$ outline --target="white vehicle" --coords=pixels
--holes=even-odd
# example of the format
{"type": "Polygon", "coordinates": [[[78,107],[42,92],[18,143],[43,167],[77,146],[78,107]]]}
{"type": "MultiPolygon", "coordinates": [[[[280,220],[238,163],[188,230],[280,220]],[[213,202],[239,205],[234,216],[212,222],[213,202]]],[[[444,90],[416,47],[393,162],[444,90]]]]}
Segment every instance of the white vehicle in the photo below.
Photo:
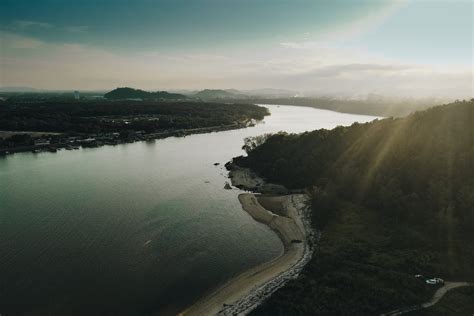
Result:
{"type": "Polygon", "coordinates": [[[433,279],[428,279],[425,281],[426,283],[431,285],[444,284],[444,280],[440,278],[431,278],[433,279]]]}

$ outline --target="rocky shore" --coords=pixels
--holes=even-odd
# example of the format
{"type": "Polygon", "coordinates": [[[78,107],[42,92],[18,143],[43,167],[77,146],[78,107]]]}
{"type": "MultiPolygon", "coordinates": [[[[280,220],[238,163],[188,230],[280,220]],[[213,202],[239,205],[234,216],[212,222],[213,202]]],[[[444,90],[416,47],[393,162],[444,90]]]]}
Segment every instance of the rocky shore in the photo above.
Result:
{"type": "Polygon", "coordinates": [[[302,193],[299,191],[291,191],[281,185],[277,184],[269,183],[257,175],[252,171],[250,169],[237,166],[231,163],[227,163],[225,166],[229,171],[229,178],[231,179],[232,185],[240,189],[257,193],[266,194],[272,194],[281,195],[293,193],[302,193]]]}

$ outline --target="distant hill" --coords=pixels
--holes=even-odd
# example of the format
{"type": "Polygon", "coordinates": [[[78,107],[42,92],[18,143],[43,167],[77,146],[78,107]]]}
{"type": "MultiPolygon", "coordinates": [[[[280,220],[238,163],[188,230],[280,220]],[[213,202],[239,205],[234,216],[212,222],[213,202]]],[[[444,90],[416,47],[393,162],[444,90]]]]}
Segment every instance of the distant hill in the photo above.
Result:
{"type": "Polygon", "coordinates": [[[275,89],[267,88],[265,89],[244,90],[230,89],[207,89],[194,93],[194,97],[207,100],[212,99],[227,99],[244,100],[250,98],[254,98],[258,97],[265,98],[274,98],[293,97],[298,94],[297,92],[288,90],[280,89],[275,89]]]}
{"type": "Polygon", "coordinates": [[[4,93],[7,92],[17,93],[26,92],[39,92],[40,90],[34,88],[28,87],[0,87],[0,92],[4,93]]]}
{"type": "Polygon", "coordinates": [[[223,90],[217,89],[216,90],[210,89],[206,89],[196,93],[193,95],[195,98],[199,98],[204,100],[219,99],[228,99],[245,98],[246,96],[245,94],[241,93],[237,90],[231,89],[227,90],[223,90]]]}
{"type": "Polygon", "coordinates": [[[132,99],[144,99],[142,100],[156,99],[171,100],[186,99],[187,97],[181,94],[175,93],[171,93],[164,91],[152,92],[148,92],[143,90],[130,88],[128,87],[121,88],[117,88],[105,94],[104,97],[107,99],[117,100],[132,99]]]}
{"type": "Polygon", "coordinates": [[[414,277],[418,273],[430,277],[436,276],[447,280],[474,281],[474,171],[473,165],[474,149],[474,99],[435,107],[397,119],[386,119],[327,130],[323,129],[299,134],[277,134],[269,137],[260,146],[258,139],[247,139],[244,147],[248,152],[248,156],[235,158],[233,163],[251,169],[271,182],[283,184],[289,188],[303,188],[312,194],[312,223],[322,234],[315,254],[299,278],[278,291],[255,311],[254,315],[376,315],[401,307],[415,305],[431,298],[433,287],[414,277]]]}
{"type": "Polygon", "coordinates": [[[436,104],[434,100],[426,99],[413,99],[409,100],[397,99],[378,99],[373,97],[369,99],[360,100],[350,99],[338,99],[323,97],[251,97],[247,98],[246,102],[261,104],[274,104],[285,105],[304,106],[334,111],[343,113],[347,113],[368,115],[390,117],[402,117],[419,110],[424,110],[436,104]]]}

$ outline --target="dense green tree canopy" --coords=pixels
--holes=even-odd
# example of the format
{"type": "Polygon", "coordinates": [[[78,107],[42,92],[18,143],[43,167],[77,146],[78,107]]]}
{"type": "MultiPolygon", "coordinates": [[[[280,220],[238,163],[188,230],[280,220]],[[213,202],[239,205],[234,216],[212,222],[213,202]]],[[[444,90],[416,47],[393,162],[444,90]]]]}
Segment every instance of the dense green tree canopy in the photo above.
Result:
{"type": "Polygon", "coordinates": [[[120,132],[126,130],[143,130],[147,132],[153,132],[168,129],[184,129],[228,125],[252,119],[261,120],[264,116],[269,114],[266,108],[250,104],[231,104],[184,101],[180,102],[168,101],[149,101],[136,102],[130,101],[84,100],[76,101],[72,100],[60,101],[47,99],[43,100],[39,99],[26,101],[14,99],[5,101],[0,107],[0,130],[23,131],[71,132],[82,133],[120,132]]]}
{"type": "Polygon", "coordinates": [[[305,188],[312,193],[313,226],[323,232],[316,252],[298,280],[293,281],[270,298],[255,314],[282,315],[335,315],[376,314],[395,308],[424,302],[432,293],[432,289],[414,278],[414,274],[437,276],[450,280],[474,281],[474,275],[474,174],[474,101],[470,100],[436,107],[398,119],[391,118],[329,130],[319,130],[296,135],[282,133],[267,137],[263,144],[249,147],[248,156],[235,158],[234,162],[239,165],[249,167],[268,180],[283,184],[289,188],[305,188]]]}

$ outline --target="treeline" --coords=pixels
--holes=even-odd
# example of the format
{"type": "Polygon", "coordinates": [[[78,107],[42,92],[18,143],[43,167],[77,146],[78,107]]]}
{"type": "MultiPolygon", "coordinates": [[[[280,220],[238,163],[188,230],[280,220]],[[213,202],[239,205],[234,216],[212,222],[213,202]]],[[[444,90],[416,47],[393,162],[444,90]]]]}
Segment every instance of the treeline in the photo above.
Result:
{"type": "Polygon", "coordinates": [[[452,280],[474,281],[474,249],[474,139],[473,134],[474,104],[472,100],[440,106],[399,119],[387,119],[328,130],[321,130],[295,135],[281,133],[269,137],[260,146],[253,146],[251,139],[247,140],[248,157],[234,158],[236,164],[249,167],[268,180],[283,184],[289,188],[306,188],[312,193],[313,225],[322,231],[322,237],[316,253],[299,278],[278,292],[253,313],[259,315],[336,315],[375,314],[423,302],[432,294],[433,289],[414,277],[415,273],[452,280]]]}
{"type": "Polygon", "coordinates": [[[37,102],[23,102],[14,99],[5,101],[0,105],[0,130],[21,131],[33,131],[79,133],[96,133],[119,132],[129,130],[142,130],[149,133],[166,129],[184,129],[228,125],[252,119],[259,120],[269,114],[266,108],[250,104],[231,104],[196,102],[146,101],[141,102],[121,101],[67,101],[41,100],[37,102]]]}
{"type": "Polygon", "coordinates": [[[427,99],[400,100],[383,98],[366,100],[338,99],[317,97],[293,97],[289,98],[252,98],[242,99],[242,101],[258,104],[268,104],[287,105],[304,106],[330,110],[345,113],[390,117],[402,117],[418,110],[424,110],[434,105],[433,100],[427,99]]]}

